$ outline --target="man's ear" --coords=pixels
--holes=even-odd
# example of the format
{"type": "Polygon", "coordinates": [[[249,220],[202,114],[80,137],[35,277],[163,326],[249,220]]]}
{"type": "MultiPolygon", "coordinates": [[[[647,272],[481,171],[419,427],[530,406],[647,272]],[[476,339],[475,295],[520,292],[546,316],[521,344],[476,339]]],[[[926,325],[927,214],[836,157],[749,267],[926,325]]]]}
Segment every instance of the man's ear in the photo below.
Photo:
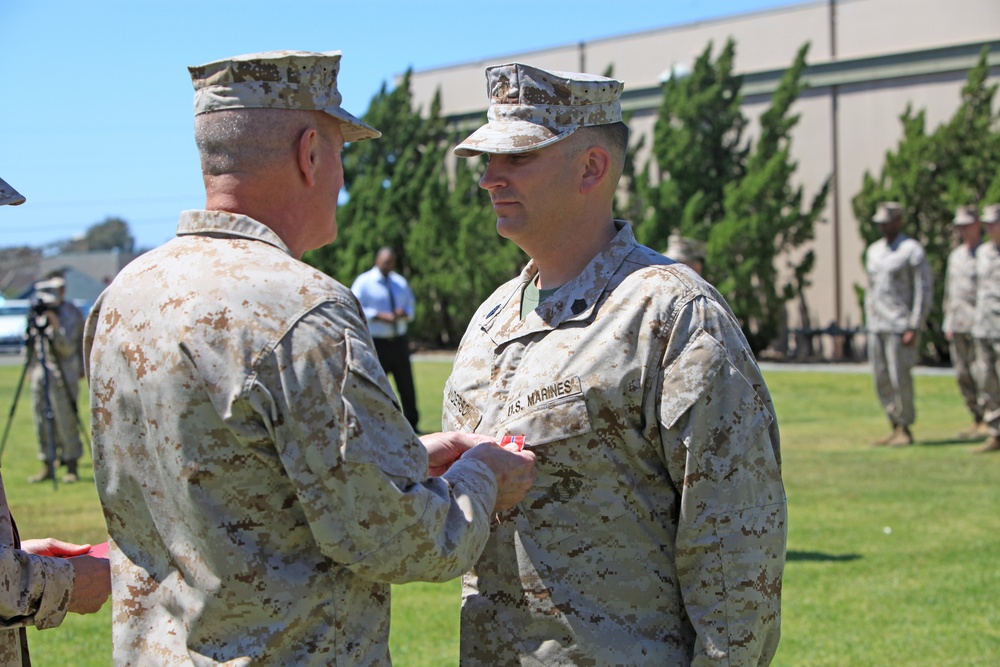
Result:
{"type": "Polygon", "coordinates": [[[581,193],[588,194],[604,182],[610,173],[611,159],[607,151],[602,146],[594,145],[586,149],[583,156],[584,166],[581,182],[581,193]]]}
{"type": "Polygon", "coordinates": [[[319,158],[318,151],[320,139],[319,134],[316,128],[310,127],[302,132],[299,139],[297,149],[297,161],[300,172],[306,185],[313,186],[316,184],[316,173],[319,158]]]}

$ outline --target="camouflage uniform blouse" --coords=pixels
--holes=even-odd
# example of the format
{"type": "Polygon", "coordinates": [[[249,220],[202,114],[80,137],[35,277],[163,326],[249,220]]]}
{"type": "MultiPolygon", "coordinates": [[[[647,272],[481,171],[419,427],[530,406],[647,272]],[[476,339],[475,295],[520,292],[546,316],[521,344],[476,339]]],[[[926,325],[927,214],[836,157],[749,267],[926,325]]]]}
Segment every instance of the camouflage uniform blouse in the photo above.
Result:
{"type": "Polygon", "coordinates": [[[870,245],[866,251],[865,262],[869,285],[865,298],[866,327],[869,332],[901,334],[908,330],[918,331],[923,328],[933,300],[933,284],[924,249],[918,241],[900,233],[890,245],[883,237],[870,245]]]}
{"type": "Polygon", "coordinates": [[[768,662],[777,647],[786,531],[786,503],[781,479],[778,431],[771,399],[738,324],[718,293],[687,268],[637,244],[628,225],[623,225],[612,243],[579,275],[521,320],[519,314],[521,290],[536,273],[531,263],[518,278],[502,286],[480,307],[463,339],[445,393],[444,420],[447,427],[492,435],[523,434],[537,457],[539,480],[521,504],[498,518],[482,557],[465,581],[461,637],[462,665],[700,665],[718,661],[741,666],[768,662]]]}
{"type": "Polygon", "coordinates": [[[976,257],[979,246],[970,249],[967,244],[961,243],[950,252],[947,262],[945,287],[943,302],[944,319],[942,327],[944,331],[967,334],[971,332],[974,316],[977,284],[976,275],[976,257]]]}
{"type": "Polygon", "coordinates": [[[975,312],[975,317],[972,333],[975,338],[990,339],[1000,339],[1000,248],[993,241],[986,241],[980,245],[976,261],[978,285],[975,312]]]}
{"type": "Polygon", "coordinates": [[[454,578],[472,565],[486,539],[497,486],[486,464],[471,460],[457,462],[444,478],[427,479],[427,452],[401,414],[376,357],[359,305],[346,287],[294,258],[273,231],[246,216],[189,210],[182,215],[176,239],[130,263],[99,298],[87,322],[85,339],[91,395],[95,478],[112,541],[113,637],[116,665],[388,665],[390,583],[454,578]]]}
{"type": "Polygon", "coordinates": [[[2,480],[0,478],[0,667],[22,667],[23,659],[20,634],[18,628],[29,625],[42,629],[58,626],[64,619],[73,589],[74,575],[71,564],[66,560],[33,555],[15,548],[15,539],[2,480]]]}

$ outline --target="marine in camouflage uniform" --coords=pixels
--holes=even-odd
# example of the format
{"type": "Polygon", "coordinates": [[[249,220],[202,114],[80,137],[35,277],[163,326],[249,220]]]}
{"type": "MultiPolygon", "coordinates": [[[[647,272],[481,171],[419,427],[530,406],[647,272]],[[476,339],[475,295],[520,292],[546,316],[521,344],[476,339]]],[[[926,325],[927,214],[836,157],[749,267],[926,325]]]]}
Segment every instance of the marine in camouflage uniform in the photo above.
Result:
{"type": "MultiPolygon", "coordinates": [[[[379,364],[359,303],[346,287],[300,261],[292,247],[335,212],[336,184],[283,172],[294,160],[284,157],[261,176],[290,198],[275,205],[324,204],[297,228],[282,227],[285,235],[246,215],[218,210],[184,211],[174,240],[130,263],[98,299],[87,322],[85,338],[91,393],[95,478],[112,541],[114,657],[117,665],[388,665],[390,584],[419,580],[440,581],[456,577],[473,563],[486,539],[499,487],[488,463],[462,455],[442,477],[428,478],[428,451],[403,416],[379,364]]],[[[223,102],[226,109],[322,110],[340,120],[338,134],[359,141],[379,134],[341,109],[335,81],[341,55],[279,52],[239,57],[191,69],[196,89],[195,114],[210,113],[223,102]]],[[[321,137],[307,167],[339,167],[340,142],[321,137]]],[[[302,117],[324,129],[332,123],[320,113],[302,117]]],[[[307,147],[315,127],[292,131],[307,147]]],[[[209,209],[218,193],[206,168],[209,209]]],[[[251,180],[249,203],[258,189],[251,180]]]]}
{"type": "Polygon", "coordinates": [[[691,238],[683,237],[677,234],[671,234],[668,239],[668,245],[663,254],[669,258],[687,265],[696,271],[699,275],[703,275],[706,255],[704,242],[691,238]]]}
{"type": "Polygon", "coordinates": [[[30,381],[32,404],[39,447],[38,458],[43,461],[43,470],[28,481],[37,482],[51,479],[59,462],[68,468],[62,482],[71,483],[78,481],[78,461],[82,454],[77,403],[80,380],[83,376],[82,341],[84,318],[78,306],[64,299],[65,280],[59,276],[35,283],[35,294],[49,300],[52,310],[36,317],[35,336],[29,358],[28,374],[30,381]],[[51,409],[51,420],[46,416],[51,409]]]}
{"type": "Polygon", "coordinates": [[[987,434],[983,418],[983,411],[974,372],[975,362],[975,344],[971,332],[974,318],[976,294],[976,258],[981,239],[978,214],[974,206],[963,206],[956,210],[953,225],[960,237],[960,242],[949,254],[946,265],[943,305],[944,318],[942,327],[949,342],[950,354],[958,385],[966,405],[973,418],[973,424],[959,433],[959,437],[972,438],[987,434]]]}
{"type": "Polygon", "coordinates": [[[985,208],[981,218],[989,238],[981,246],[976,258],[977,294],[974,321],[972,331],[976,347],[977,362],[976,367],[984,411],[984,421],[988,428],[988,440],[973,451],[980,453],[1000,451],[1000,205],[995,204],[985,208]]]}
{"type": "MultiPolygon", "coordinates": [[[[31,665],[24,627],[34,625],[38,630],[60,626],[69,608],[77,576],[84,577],[89,575],[76,573],[75,566],[81,562],[35,554],[22,549],[17,531],[10,513],[2,478],[0,478],[0,667],[22,667],[31,665]]],[[[0,206],[22,204],[26,200],[12,187],[0,178],[0,206]]]]}
{"type": "MultiPolygon", "coordinates": [[[[522,434],[539,462],[538,483],[515,509],[498,515],[483,555],[464,581],[461,633],[461,665],[645,665],[768,664],[776,651],[780,629],[780,592],[785,553],[786,503],[780,473],[779,435],[771,398],[737,322],[721,296],[692,270],[636,243],[629,224],[609,217],[615,177],[594,208],[609,212],[595,217],[597,228],[611,236],[579,273],[526,313],[522,311],[529,289],[545,280],[534,257],[519,277],[500,287],[478,310],[462,340],[445,391],[443,417],[446,427],[491,434],[522,434]]],[[[538,160],[579,129],[619,123],[621,82],[587,75],[551,72],[516,64],[487,69],[491,121],[454,150],[462,157],[490,152],[491,163],[480,185],[490,190],[503,234],[515,226],[500,218],[508,208],[540,206],[504,173],[491,170],[505,159],[538,160]]],[[[524,228],[541,228],[554,221],[525,216],[524,228]]]]}
{"type": "Polygon", "coordinates": [[[868,247],[865,254],[865,265],[869,284],[864,300],[869,354],[872,361],[876,392],[893,428],[887,436],[875,441],[876,445],[905,446],[913,443],[910,427],[915,419],[912,370],[918,360],[917,341],[931,307],[933,296],[932,279],[924,250],[919,242],[901,232],[902,210],[897,202],[882,202],[872,220],[880,226],[883,236],[868,247]]]}

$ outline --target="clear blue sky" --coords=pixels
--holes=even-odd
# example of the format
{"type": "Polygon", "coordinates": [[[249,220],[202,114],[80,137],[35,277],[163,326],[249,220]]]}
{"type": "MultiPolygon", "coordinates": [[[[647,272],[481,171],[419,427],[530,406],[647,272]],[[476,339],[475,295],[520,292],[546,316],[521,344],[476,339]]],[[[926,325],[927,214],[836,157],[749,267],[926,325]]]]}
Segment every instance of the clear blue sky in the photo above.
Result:
{"type": "Polygon", "coordinates": [[[111,215],[126,219],[140,247],[151,248],[171,239],[180,210],[202,207],[204,200],[197,155],[192,136],[192,89],[186,67],[238,54],[281,49],[344,52],[340,84],[345,108],[360,117],[380,87],[411,67],[416,71],[474,60],[488,60],[521,52],[793,4],[803,0],[559,0],[479,2],[472,0],[271,0],[0,0],[0,175],[28,198],[25,206],[0,208],[0,246],[39,245],[75,236],[111,215]]]}

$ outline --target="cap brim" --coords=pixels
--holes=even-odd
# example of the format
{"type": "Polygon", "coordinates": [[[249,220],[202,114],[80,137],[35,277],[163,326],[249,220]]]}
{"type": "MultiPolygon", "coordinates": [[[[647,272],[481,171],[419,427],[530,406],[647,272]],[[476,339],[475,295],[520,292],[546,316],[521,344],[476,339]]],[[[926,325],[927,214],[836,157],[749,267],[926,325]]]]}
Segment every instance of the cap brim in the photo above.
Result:
{"type": "Polygon", "coordinates": [[[569,136],[576,128],[557,133],[538,124],[525,121],[497,121],[491,120],[459,144],[453,151],[457,157],[473,157],[482,153],[495,154],[514,154],[532,151],[555,143],[569,136]]]}
{"type": "Polygon", "coordinates": [[[338,106],[334,108],[324,109],[323,111],[341,121],[341,130],[345,143],[354,142],[369,139],[373,139],[381,137],[381,132],[370,126],[338,106]]]}
{"type": "Polygon", "coordinates": [[[6,182],[2,179],[0,179],[0,205],[5,205],[16,206],[22,204],[26,201],[25,197],[22,195],[6,182]]]}

